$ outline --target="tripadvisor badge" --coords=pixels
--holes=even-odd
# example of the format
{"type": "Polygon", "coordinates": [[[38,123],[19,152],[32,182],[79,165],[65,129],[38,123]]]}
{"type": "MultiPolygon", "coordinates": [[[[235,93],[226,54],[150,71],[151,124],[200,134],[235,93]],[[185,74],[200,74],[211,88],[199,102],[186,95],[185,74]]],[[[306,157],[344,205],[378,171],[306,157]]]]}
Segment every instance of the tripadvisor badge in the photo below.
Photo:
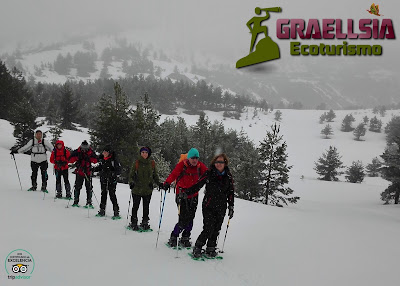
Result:
{"type": "Polygon", "coordinates": [[[32,256],[28,251],[22,249],[18,249],[9,253],[5,261],[5,268],[8,275],[8,279],[14,280],[15,279],[30,279],[31,275],[34,270],[35,264],[34,260],[32,256]]]}
{"type": "Polygon", "coordinates": [[[246,24],[250,31],[251,35],[251,39],[249,55],[246,56],[237,61],[236,68],[239,68],[280,58],[280,53],[278,45],[268,36],[268,29],[266,26],[262,26],[261,23],[266,20],[270,18],[269,12],[280,12],[283,10],[279,7],[265,8],[262,9],[256,6],[255,13],[260,16],[263,10],[266,14],[265,16],[255,17],[251,18],[246,24]],[[264,34],[265,37],[259,41],[255,47],[255,50],[253,51],[257,38],[259,34],[264,34]]]}

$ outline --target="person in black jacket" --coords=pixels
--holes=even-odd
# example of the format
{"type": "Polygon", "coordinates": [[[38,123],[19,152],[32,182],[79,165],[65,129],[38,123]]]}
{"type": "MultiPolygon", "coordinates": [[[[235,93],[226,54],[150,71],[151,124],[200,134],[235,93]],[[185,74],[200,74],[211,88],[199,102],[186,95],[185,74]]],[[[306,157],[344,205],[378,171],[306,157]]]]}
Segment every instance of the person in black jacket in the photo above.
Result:
{"type": "Polygon", "coordinates": [[[230,219],[233,217],[234,209],[234,188],[233,179],[228,167],[229,158],[223,153],[214,157],[212,161],[209,169],[199,180],[195,185],[183,191],[188,195],[199,190],[205,183],[206,185],[204,197],[202,205],[203,219],[203,229],[196,241],[193,251],[193,257],[200,257],[203,253],[202,247],[206,244],[208,244],[204,254],[210,257],[214,257],[217,255],[216,248],[217,240],[226,213],[227,205],[229,210],[228,215],[230,219]]]}
{"type": "Polygon", "coordinates": [[[99,166],[95,167],[94,171],[98,171],[100,174],[101,194],[101,198],[100,209],[97,216],[105,216],[105,212],[107,200],[107,192],[109,193],[110,199],[113,205],[113,209],[114,213],[113,219],[119,219],[119,208],[116,195],[116,190],[117,180],[121,172],[121,166],[119,162],[116,157],[115,153],[112,149],[110,145],[106,145],[104,148],[102,153],[99,157],[99,166]]]}

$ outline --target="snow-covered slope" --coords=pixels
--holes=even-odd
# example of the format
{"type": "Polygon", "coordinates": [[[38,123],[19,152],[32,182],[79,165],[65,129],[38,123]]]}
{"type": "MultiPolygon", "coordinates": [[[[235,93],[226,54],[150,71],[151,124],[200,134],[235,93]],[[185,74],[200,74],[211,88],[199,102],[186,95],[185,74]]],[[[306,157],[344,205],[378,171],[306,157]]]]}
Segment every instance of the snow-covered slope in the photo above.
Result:
{"type": "MultiPolygon", "coordinates": [[[[361,185],[342,182],[323,182],[315,179],[316,175],[312,170],[312,164],[329,144],[337,146],[346,164],[355,159],[369,159],[380,154],[384,145],[384,135],[367,133],[366,140],[362,142],[352,141],[351,134],[341,133],[337,129],[345,112],[339,113],[333,125],[335,133],[331,140],[324,140],[318,135],[323,126],[318,124],[319,112],[284,110],[281,129],[288,143],[289,161],[294,165],[289,184],[301,198],[297,205],[281,208],[272,207],[237,199],[235,203],[235,215],[230,224],[222,261],[192,261],[185,250],[178,253],[164,246],[177,219],[177,211],[172,192],[167,195],[158,248],[155,248],[160,210],[160,193],[155,191],[151,202],[150,223],[155,232],[145,233],[124,232],[130,194],[128,185],[118,184],[117,193],[123,219],[119,221],[111,221],[111,205],[108,201],[106,219],[94,217],[99,207],[94,199],[96,210],[66,208],[67,201],[61,200],[54,201],[54,190],[55,180],[50,171],[49,194],[43,199],[43,193],[25,191],[30,185],[29,155],[16,154],[16,159],[24,191],[20,190],[14,163],[7,150],[13,145],[12,128],[8,122],[0,120],[0,171],[1,189],[0,193],[1,241],[0,258],[4,259],[12,250],[21,248],[30,252],[35,259],[36,266],[28,285],[108,285],[112,284],[149,285],[302,285],[397,285],[397,263],[400,251],[397,246],[400,235],[398,206],[383,206],[378,194],[387,186],[387,182],[379,178],[367,178],[361,185]],[[307,175],[304,180],[300,180],[300,174],[307,175]]],[[[266,128],[273,122],[273,115],[269,114],[254,120],[224,120],[227,127],[239,129],[243,126],[251,138],[258,142],[264,137],[266,128]]],[[[62,136],[75,148],[83,139],[87,139],[87,134],[65,131],[62,136]]],[[[202,227],[201,206],[198,207],[191,240],[197,239],[202,227]]],[[[12,285],[17,282],[8,279],[3,266],[0,270],[0,285],[12,285]]],[[[218,247],[222,247],[227,221],[224,221],[218,247]]],[[[96,197],[100,200],[99,181],[94,179],[94,190],[96,197]]],[[[198,118],[185,115],[188,124],[193,124],[198,118]]],[[[207,113],[211,120],[222,118],[217,113],[207,113]]],[[[364,115],[362,111],[354,115],[358,121],[364,115]]],[[[85,201],[85,192],[81,191],[81,202],[85,201]]],[[[70,180],[74,183],[74,177],[71,173],[70,180]]]]}

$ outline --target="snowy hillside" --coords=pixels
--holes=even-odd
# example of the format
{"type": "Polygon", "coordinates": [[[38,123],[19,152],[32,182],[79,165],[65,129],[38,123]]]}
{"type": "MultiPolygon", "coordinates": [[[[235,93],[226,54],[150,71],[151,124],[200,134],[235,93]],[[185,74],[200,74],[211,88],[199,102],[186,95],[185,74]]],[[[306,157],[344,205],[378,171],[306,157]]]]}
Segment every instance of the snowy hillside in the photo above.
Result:
{"type": "MultiPolygon", "coordinates": [[[[376,134],[368,131],[364,141],[354,141],[351,133],[339,132],[341,121],[350,111],[339,111],[333,124],[334,134],[331,139],[323,139],[320,132],[324,125],[317,124],[321,111],[304,111],[282,110],[281,132],[288,144],[289,163],[294,165],[290,178],[290,186],[301,199],[298,204],[283,208],[278,208],[236,199],[235,204],[235,214],[230,224],[223,255],[224,259],[220,261],[192,261],[184,249],[178,253],[164,246],[177,219],[177,211],[172,192],[167,195],[158,248],[155,248],[160,210],[160,192],[154,191],[150,207],[150,223],[155,232],[145,233],[124,232],[130,192],[127,185],[118,184],[117,195],[123,219],[119,221],[111,220],[111,202],[107,202],[107,218],[98,218],[94,216],[99,208],[94,198],[95,210],[66,208],[67,201],[61,200],[54,201],[55,177],[49,172],[49,194],[44,198],[41,192],[25,192],[30,186],[30,157],[17,153],[16,158],[24,192],[20,190],[14,163],[9,154],[9,149],[15,141],[12,135],[12,125],[0,119],[0,179],[2,183],[0,194],[0,215],[2,219],[0,258],[5,259],[12,250],[24,249],[30,252],[35,260],[36,266],[28,285],[111,285],[272,285],[276,286],[349,285],[398,285],[397,264],[400,254],[399,206],[383,206],[379,194],[387,187],[387,182],[380,178],[366,178],[362,184],[317,181],[312,163],[331,145],[336,146],[347,166],[354,160],[362,160],[366,165],[372,158],[381,154],[385,145],[384,134],[376,134]]],[[[242,120],[227,119],[222,122],[227,128],[244,129],[255,142],[262,140],[268,127],[274,122],[274,114],[260,114],[252,120],[253,111],[249,111],[248,119],[242,113],[242,120]]],[[[68,146],[75,148],[89,135],[80,132],[64,131],[63,136],[68,146]]],[[[202,228],[201,208],[199,204],[192,234],[192,240],[196,239],[202,228]]],[[[3,266],[0,271],[0,285],[12,285],[17,282],[8,279],[3,266]]],[[[372,111],[352,111],[357,123],[366,115],[371,119],[372,111]]],[[[98,179],[93,181],[95,196],[100,200],[100,188],[98,179]]],[[[198,117],[181,114],[190,126],[195,123],[198,117]]],[[[227,221],[224,221],[218,246],[222,247],[227,221]]],[[[209,120],[222,119],[221,113],[208,112],[209,120]]],[[[385,125],[392,113],[399,115],[400,111],[390,111],[383,119],[385,125]]],[[[85,192],[81,191],[81,204],[85,199],[85,192]]],[[[71,173],[70,180],[74,183],[74,177],[71,173]]]]}

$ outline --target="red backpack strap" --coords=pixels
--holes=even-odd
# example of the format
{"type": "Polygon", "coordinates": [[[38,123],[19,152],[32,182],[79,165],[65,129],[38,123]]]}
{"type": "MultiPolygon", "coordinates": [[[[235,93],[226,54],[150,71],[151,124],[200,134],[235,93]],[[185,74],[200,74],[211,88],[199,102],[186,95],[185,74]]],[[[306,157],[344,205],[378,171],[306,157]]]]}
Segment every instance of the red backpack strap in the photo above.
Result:
{"type": "Polygon", "coordinates": [[[152,169],[155,169],[155,161],[153,160],[151,161],[152,169]]]}

